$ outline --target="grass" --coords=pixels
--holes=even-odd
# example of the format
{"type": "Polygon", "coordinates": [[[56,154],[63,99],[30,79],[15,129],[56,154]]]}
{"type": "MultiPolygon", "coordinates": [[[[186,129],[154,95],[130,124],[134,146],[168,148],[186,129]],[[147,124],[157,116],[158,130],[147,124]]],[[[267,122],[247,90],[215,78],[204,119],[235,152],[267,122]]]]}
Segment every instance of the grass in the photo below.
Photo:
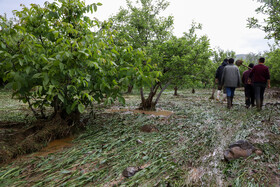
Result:
{"type": "MultiPolygon", "coordinates": [[[[75,139],[73,146],[60,152],[50,154],[44,157],[37,157],[30,155],[0,168],[0,186],[112,186],[116,185],[125,186],[226,186],[279,186],[280,161],[280,145],[279,105],[266,107],[259,113],[254,108],[247,110],[244,106],[244,95],[242,91],[236,91],[235,104],[232,110],[227,110],[226,105],[209,100],[211,90],[197,90],[196,94],[192,94],[190,90],[181,91],[179,97],[174,97],[171,89],[163,94],[158,109],[174,111],[174,115],[166,118],[140,114],[107,113],[100,109],[96,112],[96,117],[89,120],[86,131],[75,139]],[[262,150],[263,154],[259,156],[254,154],[246,159],[240,159],[227,163],[223,161],[223,151],[232,143],[241,139],[246,139],[262,150]],[[130,178],[122,178],[122,171],[129,166],[141,166],[145,168],[130,178]],[[145,133],[139,130],[144,125],[155,125],[160,132],[145,133]]],[[[126,95],[127,106],[137,107],[139,103],[139,95],[126,95]]],[[[10,94],[7,92],[1,92],[0,99],[10,94]]],[[[275,102],[274,98],[266,98],[266,102],[275,102]]],[[[23,115],[15,113],[8,118],[12,120],[14,116],[23,115]]],[[[17,108],[18,104],[14,104],[11,108],[17,108]]]]}

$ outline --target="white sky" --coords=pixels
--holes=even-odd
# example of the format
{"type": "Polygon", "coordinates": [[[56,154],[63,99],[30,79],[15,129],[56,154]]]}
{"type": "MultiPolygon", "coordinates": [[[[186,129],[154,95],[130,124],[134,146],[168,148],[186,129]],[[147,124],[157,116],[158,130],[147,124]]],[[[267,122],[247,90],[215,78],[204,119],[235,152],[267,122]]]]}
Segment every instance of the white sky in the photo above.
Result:
{"type": "MultiPolygon", "coordinates": [[[[191,25],[192,21],[202,24],[203,28],[200,34],[205,34],[210,38],[211,48],[219,47],[225,50],[233,50],[238,54],[242,54],[252,52],[256,53],[269,50],[268,41],[264,39],[265,33],[257,29],[250,29],[246,28],[247,20],[248,17],[260,17],[261,15],[256,15],[255,10],[260,4],[255,0],[169,0],[170,5],[163,14],[163,16],[167,16],[171,15],[174,16],[174,34],[177,36],[182,36],[183,32],[187,32],[191,25]]],[[[96,17],[100,20],[105,20],[110,16],[117,13],[120,7],[121,6],[126,7],[126,0],[86,0],[87,4],[95,2],[100,2],[103,4],[92,17],[96,17]]],[[[32,3],[40,4],[42,5],[45,0],[0,0],[0,13],[2,16],[5,12],[10,18],[12,10],[18,9],[19,11],[21,3],[26,5],[32,3]]]]}

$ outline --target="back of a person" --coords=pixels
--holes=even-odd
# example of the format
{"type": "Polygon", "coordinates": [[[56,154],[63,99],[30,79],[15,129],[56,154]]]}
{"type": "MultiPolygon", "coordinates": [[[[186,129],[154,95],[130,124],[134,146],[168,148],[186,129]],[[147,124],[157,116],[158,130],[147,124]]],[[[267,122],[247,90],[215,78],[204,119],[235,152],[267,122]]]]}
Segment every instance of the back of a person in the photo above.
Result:
{"type": "Polygon", "coordinates": [[[227,65],[224,69],[225,73],[224,82],[225,87],[238,87],[239,79],[239,70],[234,64],[231,64],[227,65]]]}
{"type": "Polygon", "coordinates": [[[249,75],[251,71],[252,70],[245,70],[247,71],[243,72],[242,80],[243,84],[248,84],[249,75]]]}
{"type": "Polygon", "coordinates": [[[268,67],[262,64],[257,64],[259,65],[255,65],[253,69],[254,73],[253,80],[253,82],[258,83],[256,82],[262,83],[266,83],[266,82],[268,78],[268,67]]]}

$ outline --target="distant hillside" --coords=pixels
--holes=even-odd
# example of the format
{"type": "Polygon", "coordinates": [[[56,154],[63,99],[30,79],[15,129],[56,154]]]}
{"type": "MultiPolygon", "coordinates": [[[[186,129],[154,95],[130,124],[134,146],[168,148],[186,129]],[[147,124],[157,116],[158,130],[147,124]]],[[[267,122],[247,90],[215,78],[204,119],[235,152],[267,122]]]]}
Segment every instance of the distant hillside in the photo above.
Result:
{"type": "Polygon", "coordinates": [[[248,54],[237,54],[236,57],[236,59],[241,59],[245,60],[248,54]]]}

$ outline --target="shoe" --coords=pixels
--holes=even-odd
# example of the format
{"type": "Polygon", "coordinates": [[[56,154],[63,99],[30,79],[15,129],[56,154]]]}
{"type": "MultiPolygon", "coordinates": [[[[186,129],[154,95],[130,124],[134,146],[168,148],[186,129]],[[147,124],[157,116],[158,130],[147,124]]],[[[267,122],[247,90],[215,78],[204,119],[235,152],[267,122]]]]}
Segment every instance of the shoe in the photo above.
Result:
{"type": "Polygon", "coordinates": [[[227,108],[230,109],[231,107],[231,97],[227,97],[227,108]]]}
{"type": "Polygon", "coordinates": [[[220,101],[220,95],[221,91],[219,89],[217,92],[217,96],[216,100],[219,101],[220,101]]]}

